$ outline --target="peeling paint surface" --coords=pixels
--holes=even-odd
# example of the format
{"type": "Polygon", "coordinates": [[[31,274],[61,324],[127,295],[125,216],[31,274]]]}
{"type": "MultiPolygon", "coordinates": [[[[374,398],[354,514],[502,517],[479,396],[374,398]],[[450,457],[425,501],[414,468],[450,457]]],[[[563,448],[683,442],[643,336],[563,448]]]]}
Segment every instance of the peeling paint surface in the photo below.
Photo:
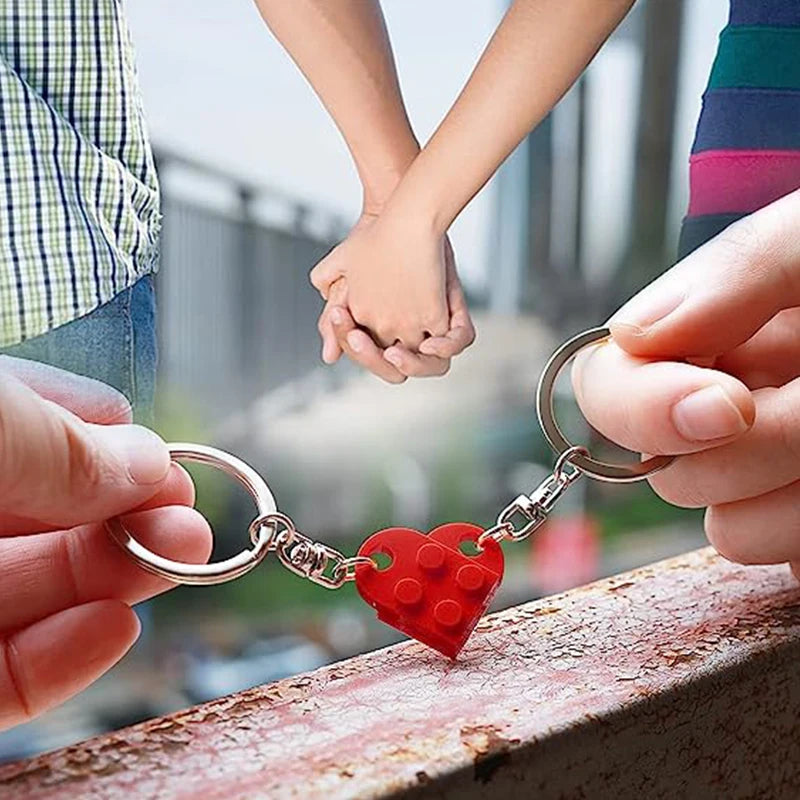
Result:
{"type": "Polygon", "coordinates": [[[415,643],[405,643],[104,736],[53,753],[0,767],[0,798],[203,798],[207,800],[245,798],[498,797],[800,797],[800,588],[786,567],[739,567],[705,549],[484,618],[455,663],[415,643]]]}

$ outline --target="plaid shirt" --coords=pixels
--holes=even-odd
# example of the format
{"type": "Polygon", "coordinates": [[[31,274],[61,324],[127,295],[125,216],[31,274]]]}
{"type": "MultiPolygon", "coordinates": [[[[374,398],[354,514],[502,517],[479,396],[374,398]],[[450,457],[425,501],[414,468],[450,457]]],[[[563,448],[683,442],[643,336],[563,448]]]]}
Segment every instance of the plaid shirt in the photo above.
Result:
{"type": "Polygon", "coordinates": [[[158,185],[144,122],[131,43],[123,12],[123,0],[2,0],[0,11],[0,347],[20,342],[87,314],[155,268],[160,221],[158,185]]]}

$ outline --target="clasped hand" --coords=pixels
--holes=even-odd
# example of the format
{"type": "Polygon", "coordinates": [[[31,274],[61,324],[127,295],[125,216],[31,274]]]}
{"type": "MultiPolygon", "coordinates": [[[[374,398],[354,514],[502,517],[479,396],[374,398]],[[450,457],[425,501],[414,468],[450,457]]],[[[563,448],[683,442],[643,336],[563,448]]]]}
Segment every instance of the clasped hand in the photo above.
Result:
{"type": "Polygon", "coordinates": [[[449,370],[451,360],[474,341],[475,333],[456,269],[454,254],[448,238],[415,221],[399,220],[389,214],[379,215],[364,213],[345,240],[313,269],[311,282],[327,302],[317,325],[323,341],[323,361],[333,364],[343,353],[387,382],[402,383],[409,377],[443,375],[449,370]]]}

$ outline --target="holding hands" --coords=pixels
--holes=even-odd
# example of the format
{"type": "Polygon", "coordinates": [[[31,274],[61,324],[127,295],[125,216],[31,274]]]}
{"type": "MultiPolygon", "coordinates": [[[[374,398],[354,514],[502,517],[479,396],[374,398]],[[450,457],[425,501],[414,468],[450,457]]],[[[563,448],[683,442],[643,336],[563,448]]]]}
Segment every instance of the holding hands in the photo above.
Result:
{"type": "Polygon", "coordinates": [[[332,363],[344,353],[386,380],[398,384],[410,376],[439,375],[447,371],[451,359],[473,342],[474,334],[446,233],[453,221],[512,151],[569,88],[634,1],[612,0],[599,6],[594,0],[516,2],[510,7],[462,91],[422,151],[411,129],[397,78],[393,54],[378,0],[340,0],[334,4],[320,0],[255,0],[265,20],[308,79],[343,135],[364,188],[365,212],[348,237],[312,271],[312,282],[327,302],[319,322],[325,362],[332,363]],[[531,75],[536,75],[536,91],[531,90],[531,75]]]}
{"type": "Polygon", "coordinates": [[[345,241],[332,251],[311,273],[311,281],[327,301],[318,325],[323,342],[323,361],[333,364],[343,353],[388,382],[401,383],[409,377],[437,376],[447,373],[451,360],[474,341],[474,330],[456,269],[454,254],[448,238],[412,221],[397,221],[388,213],[381,216],[364,214],[345,241]]]}

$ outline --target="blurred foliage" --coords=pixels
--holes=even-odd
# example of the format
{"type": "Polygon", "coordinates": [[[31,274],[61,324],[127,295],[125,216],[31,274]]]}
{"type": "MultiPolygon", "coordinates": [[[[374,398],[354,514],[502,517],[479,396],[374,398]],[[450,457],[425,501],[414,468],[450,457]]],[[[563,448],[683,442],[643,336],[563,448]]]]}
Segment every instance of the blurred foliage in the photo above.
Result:
{"type": "MultiPolygon", "coordinates": [[[[189,442],[206,443],[210,441],[210,426],[196,409],[190,398],[172,391],[167,387],[159,387],[159,392],[155,429],[166,442],[189,442]]],[[[209,522],[214,530],[223,533],[229,525],[229,511],[236,485],[209,468],[183,462],[182,466],[191,474],[196,490],[196,506],[209,522]]]]}
{"type": "Polygon", "coordinates": [[[702,529],[704,509],[682,509],[669,504],[662,500],[645,484],[631,486],[618,487],[619,496],[595,508],[588,509],[600,522],[602,536],[605,541],[613,540],[623,534],[638,531],[642,531],[662,525],[684,525],[702,529]]]}

